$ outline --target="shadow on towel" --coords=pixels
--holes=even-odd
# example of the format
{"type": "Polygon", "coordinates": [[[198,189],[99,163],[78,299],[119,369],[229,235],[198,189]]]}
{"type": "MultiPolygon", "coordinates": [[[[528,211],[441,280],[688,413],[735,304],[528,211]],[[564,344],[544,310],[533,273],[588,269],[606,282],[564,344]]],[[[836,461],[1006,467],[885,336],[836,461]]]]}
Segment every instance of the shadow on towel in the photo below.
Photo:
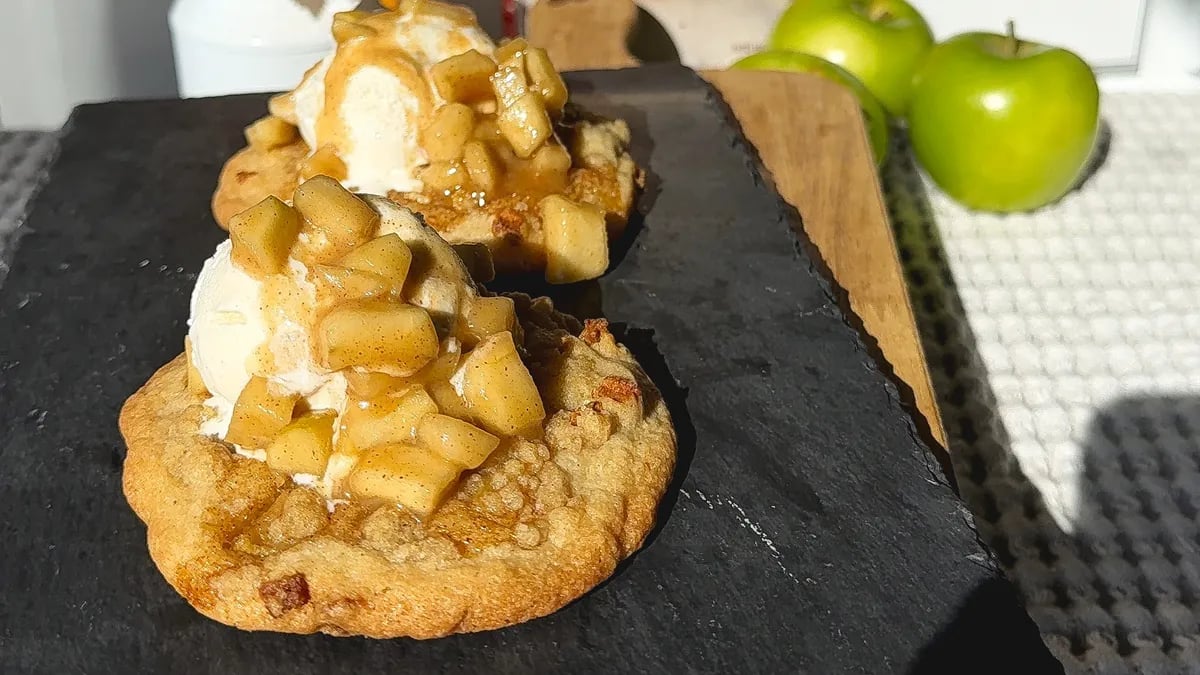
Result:
{"type": "MultiPolygon", "coordinates": [[[[1017,588],[1050,650],[1070,673],[1164,673],[1183,672],[1200,661],[1200,556],[1200,398],[1142,395],[1112,400],[1098,407],[1077,439],[1081,469],[1072,522],[1060,527],[1014,455],[956,285],[946,258],[936,219],[902,133],[897,133],[883,177],[884,191],[944,426],[960,492],[973,514],[980,535],[1017,588]]],[[[1015,637],[973,632],[988,621],[972,608],[1000,589],[980,587],[940,638],[928,647],[912,672],[937,672],[954,653],[978,650],[971,672],[1007,671],[994,657],[1015,637]]]]}

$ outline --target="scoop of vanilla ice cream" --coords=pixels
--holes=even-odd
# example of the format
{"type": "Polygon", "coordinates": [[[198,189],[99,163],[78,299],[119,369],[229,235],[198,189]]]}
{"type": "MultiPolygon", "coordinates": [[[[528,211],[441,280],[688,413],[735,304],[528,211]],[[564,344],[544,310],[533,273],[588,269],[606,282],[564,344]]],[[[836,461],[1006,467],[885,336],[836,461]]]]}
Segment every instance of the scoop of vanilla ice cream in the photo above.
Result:
{"type": "Polygon", "coordinates": [[[311,70],[292,93],[295,122],[305,143],[314,150],[324,145],[332,145],[348,170],[344,185],[362,193],[385,194],[390,190],[419,191],[423,185],[416,177],[416,169],[429,163],[417,137],[423,117],[443,102],[428,76],[429,68],[438,62],[473,49],[490,56],[496,47],[478,25],[465,25],[443,15],[414,12],[390,12],[372,17],[373,26],[384,27],[375,34],[346,41],[311,70]]]}
{"type": "Polygon", "coordinates": [[[267,338],[267,325],[258,300],[261,283],[234,265],[231,259],[231,242],[227,239],[218,246],[213,256],[204,263],[191,297],[189,327],[189,336],[194,354],[193,363],[210,393],[217,398],[233,402],[251,377],[247,361],[249,355],[242,346],[260,344],[267,338]]]}
{"type": "MultiPolygon", "coordinates": [[[[345,376],[322,369],[312,358],[307,322],[291,310],[279,310],[287,316],[272,326],[267,322],[268,300],[263,282],[251,276],[234,264],[231,258],[232,243],[227,239],[219,245],[214,254],[203,266],[192,295],[189,324],[193,363],[212,396],[208,403],[218,413],[205,423],[202,433],[223,437],[231,420],[233,404],[254,373],[264,368],[257,360],[262,346],[270,356],[273,367],[268,379],[283,391],[303,396],[311,409],[344,410],[346,397],[345,376]]],[[[289,260],[289,273],[308,306],[315,304],[315,289],[306,279],[307,269],[299,261],[289,260]]]]}
{"type": "MultiPolygon", "coordinates": [[[[192,294],[189,323],[192,361],[212,397],[206,403],[217,413],[204,424],[201,433],[224,438],[230,422],[234,403],[254,373],[262,375],[282,391],[302,396],[310,409],[345,411],[348,387],[344,374],[327,370],[314,361],[311,339],[314,318],[311,309],[316,303],[316,289],[307,279],[307,267],[295,258],[289,260],[288,274],[292,283],[282,284],[291,295],[282,299],[279,289],[251,276],[232,262],[232,242],[226,239],[204,265],[192,294]]],[[[396,234],[414,249],[413,268],[422,270],[421,277],[407,283],[408,301],[427,310],[437,325],[457,315],[463,302],[476,293],[473,281],[449,245],[410,211],[380,197],[365,198],[382,215],[377,236],[396,234]]]]}

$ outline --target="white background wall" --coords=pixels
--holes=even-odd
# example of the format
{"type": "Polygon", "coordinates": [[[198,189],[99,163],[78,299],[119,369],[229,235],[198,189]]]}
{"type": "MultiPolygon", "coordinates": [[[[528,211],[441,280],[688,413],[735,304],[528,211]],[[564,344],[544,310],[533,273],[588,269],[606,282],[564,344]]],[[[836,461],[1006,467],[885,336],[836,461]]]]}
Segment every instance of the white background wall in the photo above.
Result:
{"type": "Polygon", "coordinates": [[[1013,19],[1020,36],[1025,39],[1067,47],[1084,56],[1095,67],[1132,67],[1136,65],[1141,34],[1141,20],[1145,2],[1134,0],[1003,0],[991,2],[984,0],[910,0],[926,18],[935,34],[941,38],[969,31],[1004,32],[1007,20],[1013,19]]]}
{"type": "Polygon", "coordinates": [[[1023,38],[1067,47],[1081,54],[1105,75],[1101,80],[1111,88],[1133,84],[1148,88],[1179,88],[1197,85],[1200,74],[1200,0],[961,0],[910,0],[925,14],[938,38],[969,30],[985,29],[1000,32],[1009,18],[1014,19],[1019,33],[1023,38]],[[1135,77],[1122,77],[1122,72],[1135,77]]]}
{"type": "MultiPolygon", "coordinates": [[[[967,31],[1003,32],[1008,19],[1013,19],[1022,38],[1064,46],[1082,54],[1100,73],[1103,88],[1131,86],[1152,89],[1194,89],[1200,86],[1200,0],[908,0],[924,14],[939,40],[967,31]]],[[[651,15],[646,22],[659,24],[640,33],[634,45],[635,55],[649,56],[663,51],[652,42],[665,31],[672,39],[684,63],[701,68],[724,67],[736,59],[761,49],[777,15],[787,7],[789,0],[637,0],[651,15]],[[714,26],[718,27],[721,39],[715,39],[714,26]]]]}
{"type": "Polygon", "coordinates": [[[170,0],[0,0],[0,123],[6,127],[58,127],[76,102],[172,96],[176,93],[174,69],[166,18],[170,0]]]}

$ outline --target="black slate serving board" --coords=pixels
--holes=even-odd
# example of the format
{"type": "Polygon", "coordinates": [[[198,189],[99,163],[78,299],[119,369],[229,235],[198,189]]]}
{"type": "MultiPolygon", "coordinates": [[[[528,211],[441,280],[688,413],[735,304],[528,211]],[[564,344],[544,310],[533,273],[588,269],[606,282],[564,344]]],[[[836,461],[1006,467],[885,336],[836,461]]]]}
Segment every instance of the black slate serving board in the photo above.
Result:
{"type": "Polygon", "coordinates": [[[635,153],[651,175],[629,238],[620,244],[614,269],[599,282],[555,293],[579,313],[603,314],[616,323],[671,402],[681,442],[678,473],[651,540],[609,581],[553,616],[508,629],[426,642],[244,633],[203,619],[167,586],[145,552],[144,529],[123,501],[120,478],[124,449],[114,421],[123,400],[181,348],[191,287],[203,261],[224,235],[211,221],[208,202],[221,163],[241,145],[240,127],[263,113],[265,97],[104,104],[79,108],[66,127],[59,157],[34,205],[11,274],[0,290],[0,666],[3,672],[373,673],[378,672],[992,672],[1023,666],[1058,671],[1014,593],[994,567],[888,381],[846,320],[799,230],[798,215],[776,195],[724,104],[703,81],[682,67],[656,67],[631,71],[574,74],[569,81],[578,101],[599,112],[623,116],[634,129],[635,153]]]}

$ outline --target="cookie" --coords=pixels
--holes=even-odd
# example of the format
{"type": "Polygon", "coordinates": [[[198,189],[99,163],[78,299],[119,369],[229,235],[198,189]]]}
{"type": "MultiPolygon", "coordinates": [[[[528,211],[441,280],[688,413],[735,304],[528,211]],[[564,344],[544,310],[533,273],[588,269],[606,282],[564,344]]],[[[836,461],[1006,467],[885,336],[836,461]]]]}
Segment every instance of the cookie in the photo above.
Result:
{"type": "Polygon", "coordinates": [[[217,188],[213,195],[211,205],[216,222],[225,230],[233,216],[256,204],[266,197],[273,196],[284,201],[290,201],[299,182],[300,163],[309,153],[309,149],[303,141],[296,141],[285,145],[269,148],[247,146],[236,153],[225,163],[219,176],[217,188]]]}
{"type": "Polygon", "coordinates": [[[547,415],[543,439],[519,441],[496,451],[482,467],[465,475],[444,505],[423,521],[394,506],[346,502],[329,509],[322,495],[198,432],[209,411],[202,397],[187,391],[187,364],[182,356],[163,367],[122,408],[119,425],[128,445],[123,480],[127,500],[146,525],[150,554],[164,577],[193,607],[210,618],[245,630],[425,638],[497,628],[548,614],[582,595],[610,575],[620,561],[638,549],[654,524],[656,507],[673,473],[676,440],[664,400],[627,350],[615,341],[601,320],[582,328],[572,319],[553,310],[548,300],[516,298],[530,368],[543,395],[547,415]]]}
{"type": "Polygon", "coordinates": [[[220,244],[197,277],[184,355],[167,365],[125,403],[119,422],[128,447],[124,470],[124,493],[147,528],[150,554],[165,577],[199,612],[243,629],[422,638],[500,627],[552,612],[599,583],[643,543],[675,464],[675,436],[665,402],[627,349],[616,342],[603,321],[580,322],[555,310],[548,299],[490,295],[478,285],[452,247],[410,211],[380,196],[355,196],[328,176],[303,182],[292,206],[270,197],[232,219],[230,240],[220,244]]]}

